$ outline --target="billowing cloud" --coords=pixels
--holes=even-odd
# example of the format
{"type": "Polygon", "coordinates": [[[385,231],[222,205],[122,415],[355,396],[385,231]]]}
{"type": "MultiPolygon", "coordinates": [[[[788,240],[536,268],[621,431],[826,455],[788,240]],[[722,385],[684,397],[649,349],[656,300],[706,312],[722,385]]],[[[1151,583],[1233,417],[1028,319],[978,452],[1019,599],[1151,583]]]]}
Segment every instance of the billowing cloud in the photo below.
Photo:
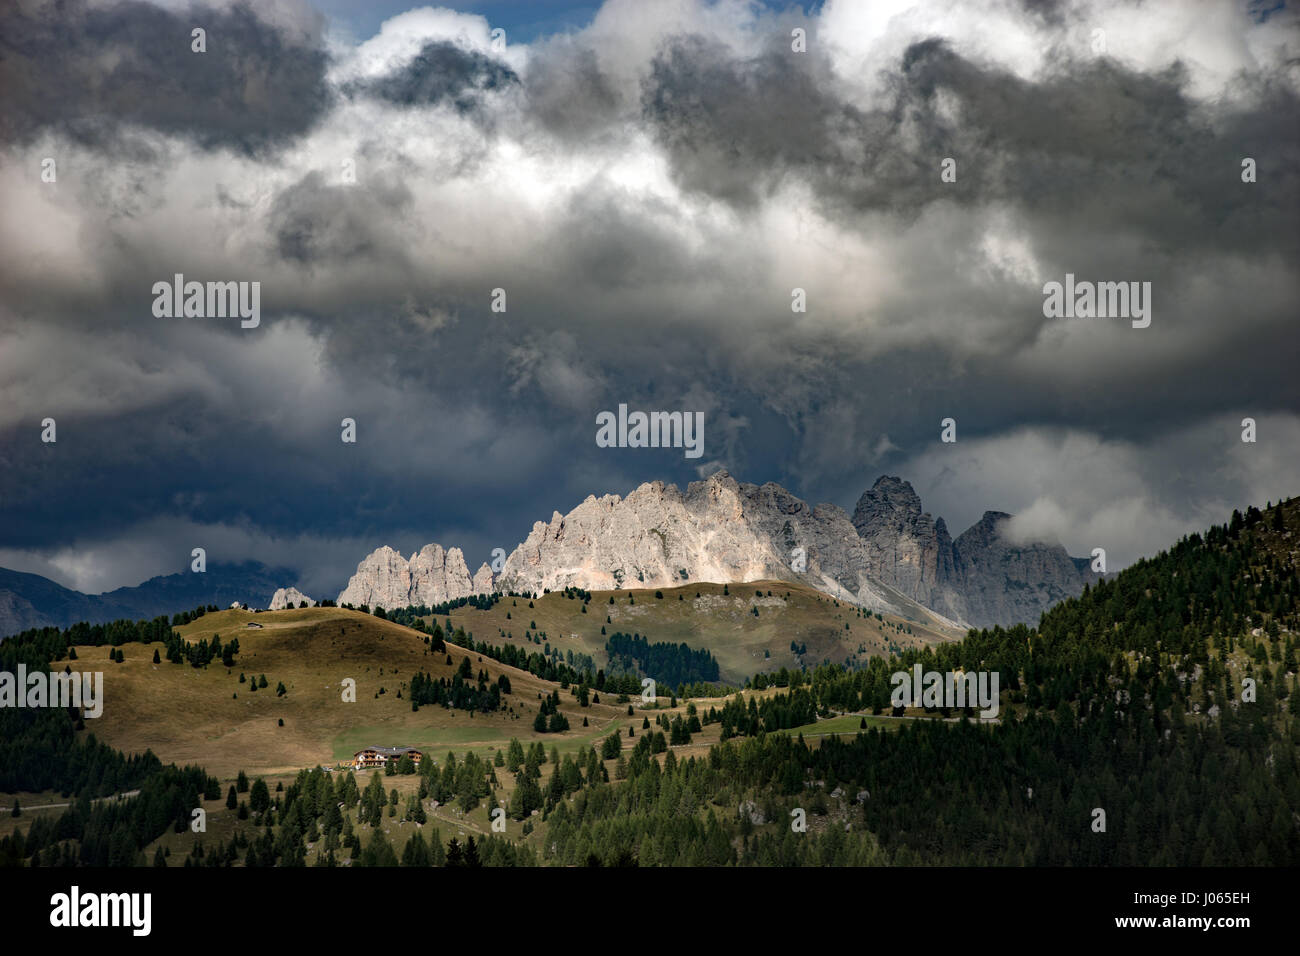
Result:
{"type": "Polygon", "coordinates": [[[187,537],[210,530],[230,559],[295,564],[318,591],[380,543],[510,548],[551,511],[656,478],[681,482],[715,467],[849,507],[881,471],[903,476],[956,532],[989,508],[1019,513],[1014,534],[1061,539],[1076,554],[1104,545],[1114,567],[1245,505],[1292,493],[1300,459],[1300,390],[1293,367],[1300,190],[1295,11],[1166,2],[827,3],[809,17],[742,2],[608,0],[583,29],[504,45],[483,16],[446,9],[411,9],[355,45],[298,0],[194,7],[33,0],[1,13],[0,306],[0,563],[106,588],[159,572],[187,537]],[[705,413],[705,453],[596,447],[595,414],[619,406],[705,413]],[[1091,281],[1151,282],[1153,323],[1044,317],[1042,285],[1069,275],[1091,281]],[[151,286],[179,273],[198,281],[259,281],[262,322],[153,317],[151,286]],[[1258,420],[1258,443],[1240,442],[1240,419],[1258,420]],[[958,443],[939,442],[940,420],[957,419],[958,443]],[[190,53],[190,30],[206,28],[208,53],[190,53]],[[39,441],[43,418],[58,420],[58,443],[39,441]],[[340,441],[342,418],[356,419],[358,443],[340,441]],[[792,49],[793,29],[806,30],[806,53],[792,49]]]}
{"type": "Polygon", "coordinates": [[[325,113],[332,95],[325,80],[327,61],[320,35],[323,18],[300,8],[291,12],[309,15],[290,17],[289,4],[268,4],[270,15],[258,15],[259,4],[197,5],[182,13],[137,0],[103,4],[80,0],[5,4],[0,19],[0,84],[6,91],[0,119],[0,138],[25,141],[44,130],[55,130],[85,145],[111,147],[136,128],[191,140],[202,147],[258,152],[301,136],[325,113]]]}
{"type": "Polygon", "coordinates": [[[476,50],[462,48],[448,40],[428,42],[412,60],[391,72],[360,87],[361,91],[400,106],[452,105],[458,112],[467,113],[482,108],[481,100],[485,95],[518,83],[519,79],[509,67],[476,50]]]}

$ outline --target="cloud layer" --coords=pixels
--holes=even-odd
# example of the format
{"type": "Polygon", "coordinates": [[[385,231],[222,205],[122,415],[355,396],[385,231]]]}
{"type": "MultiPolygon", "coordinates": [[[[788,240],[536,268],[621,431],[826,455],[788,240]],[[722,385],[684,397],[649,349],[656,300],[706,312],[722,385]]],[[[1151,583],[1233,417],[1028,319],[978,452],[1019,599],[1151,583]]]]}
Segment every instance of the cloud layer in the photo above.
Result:
{"type": "Polygon", "coordinates": [[[0,563],[98,590],[181,568],[194,545],[216,560],[258,558],[300,567],[309,593],[329,591],[372,546],[457,543],[474,565],[591,493],[625,492],[646,479],[687,480],[716,467],[847,507],[883,471],[908,478],[957,533],[986,508],[1017,512],[1016,534],[1064,541],[1075,554],[1105,546],[1115,567],[1243,506],[1295,493],[1300,456],[1300,390],[1294,370],[1300,158],[1296,13],[1244,3],[828,3],[809,18],[742,2],[607,2],[584,29],[516,45],[477,15],[424,7],[393,18],[362,44],[342,44],[324,16],[294,1],[191,7],[29,0],[0,12],[0,203],[0,563]],[[596,448],[595,415],[618,407],[705,412],[705,457],[687,461],[679,450],[596,448]],[[1065,277],[1152,283],[1153,324],[1044,318],[1042,285],[1065,277]],[[151,286],[179,272],[192,279],[261,282],[262,322],[153,318],[151,286]],[[940,444],[940,419],[957,419],[958,443],[940,444]],[[1241,418],[1258,420],[1258,443],[1241,443],[1241,418]],[[44,417],[57,419],[57,444],[39,441],[44,417]],[[357,444],[340,442],[342,418],[357,420],[357,444]],[[206,53],[191,52],[193,28],[206,29],[206,53]]]}

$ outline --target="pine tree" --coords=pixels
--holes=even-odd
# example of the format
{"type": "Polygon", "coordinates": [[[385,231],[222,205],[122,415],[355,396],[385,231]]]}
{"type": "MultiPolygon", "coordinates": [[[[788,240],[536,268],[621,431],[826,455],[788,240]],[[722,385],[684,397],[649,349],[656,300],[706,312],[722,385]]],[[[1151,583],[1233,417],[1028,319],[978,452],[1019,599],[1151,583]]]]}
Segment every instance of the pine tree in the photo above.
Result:
{"type": "Polygon", "coordinates": [[[371,866],[386,867],[399,865],[396,855],[386,838],[382,828],[377,826],[372,832],[370,840],[361,855],[359,864],[363,866],[371,866]]]}
{"type": "Polygon", "coordinates": [[[261,777],[252,783],[249,799],[249,805],[251,810],[256,813],[264,812],[270,805],[270,797],[268,787],[261,777]]]}
{"type": "Polygon", "coordinates": [[[447,844],[444,866],[449,867],[460,867],[464,866],[463,852],[459,842],[454,836],[447,844]]]}
{"type": "Polygon", "coordinates": [[[516,738],[512,738],[508,746],[505,761],[505,769],[510,773],[516,773],[524,763],[526,758],[520,741],[516,738]]]}
{"type": "Polygon", "coordinates": [[[403,851],[401,862],[401,866],[409,866],[427,867],[431,864],[429,848],[418,829],[409,839],[403,851]]]}

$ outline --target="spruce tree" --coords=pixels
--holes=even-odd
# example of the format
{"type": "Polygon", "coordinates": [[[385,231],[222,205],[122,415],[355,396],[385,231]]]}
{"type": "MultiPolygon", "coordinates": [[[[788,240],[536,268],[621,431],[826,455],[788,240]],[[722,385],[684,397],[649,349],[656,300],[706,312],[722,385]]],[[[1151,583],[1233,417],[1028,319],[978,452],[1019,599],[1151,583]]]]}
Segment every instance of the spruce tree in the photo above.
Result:
{"type": "Polygon", "coordinates": [[[382,828],[377,826],[372,832],[370,840],[361,855],[359,862],[362,866],[394,867],[399,865],[396,855],[386,838],[382,828]]]}
{"type": "Polygon", "coordinates": [[[261,777],[252,783],[249,799],[249,805],[251,810],[256,813],[264,812],[270,805],[270,797],[268,787],[261,777]]]}
{"type": "Polygon", "coordinates": [[[408,840],[402,854],[401,865],[408,867],[414,866],[419,867],[428,867],[431,863],[429,849],[421,833],[417,830],[408,840]]]}
{"type": "Polygon", "coordinates": [[[460,867],[464,866],[463,853],[460,843],[454,836],[447,845],[444,867],[460,867]]]}

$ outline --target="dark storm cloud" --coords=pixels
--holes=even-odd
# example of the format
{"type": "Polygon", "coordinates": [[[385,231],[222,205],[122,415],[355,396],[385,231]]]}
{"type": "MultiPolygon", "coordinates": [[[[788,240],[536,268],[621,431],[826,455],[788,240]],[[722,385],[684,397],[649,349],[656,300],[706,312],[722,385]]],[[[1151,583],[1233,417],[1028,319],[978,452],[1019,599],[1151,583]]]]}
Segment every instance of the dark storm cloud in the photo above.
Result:
{"type": "Polygon", "coordinates": [[[390,176],[372,176],[363,184],[341,185],[327,183],[320,171],[314,171],[276,196],[271,209],[268,222],[278,253],[283,259],[303,265],[310,265],[399,253],[388,240],[392,227],[412,201],[411,191],[400,181],[390,176]]]}
{"type": "MultiPolygon", "coordinates": [[[[562,220],[557,221],[554,267],[606,295],[635,291],[681,281],[689,277],[701,278],[712,257],[705,253],[688,254],[681,246],[672,229],[672,210],[649,203],[633,204],[623,195],[609,188],[593,188],[574,197],[562,220]]],[[[562,300],[556,300],[555,307],[562,307],[562,300]]]]}
{"type": "Polygon", "coordinates": [[[833,217],[878,210],[912,216],[935,202],[1006,203],[1054,220],[1141,234],[1170,249],[1210,245],[1231,250],[1297,251],[1297,231],[1290,226],[1300,194],[1300,126],[1280,118],[1295,115],[1300,107],[1293,90],[1267,77],[1254,78],[1244,105],[1211,112],[1187,98],[1185,71],[1176,66],[1152,75],[1132,71],[1106,58],[1063,63],[1037,83],[961,56],[939,39],[912,44],[889,76],[889,103],[866,111],[847,101],[816,58],[778,47],[747,61],[732,58],[720,44],[689,38],[676,42],[657,58],[644,92],[643,111],[671,156],[675,175],[683,186],[750,209],[787,178],[807,181],[833,217]],[[1253,189],[1240,182],[1241,160],[1249,155],[1268,171],[1268,188],[1253,189]],[[939,184],[940,162],[947,156],[957,160],[957,183],[939,184]]]}
{"type": "Polygon", "coordinates": [[[1004,71],[980,66],[933,40],[908,49],[896,80],[895,118],[914,123],[920,146],[915,155],[932,171],[937,156],[959,156],[961,197],[980,202],[999,200],[1089,225],[1140,233],[1169,249],[1210,245],[1232,249],[1272,247],[1281,242],[1294,250],[1295,230],[1288,227],[1300,193],[1300,127],[1277,123],[1278,117],[1297,114],[1295,93],[1266,77],[1254,80],[1244,106],[1225,108],[1222,116],[1193,102],[1186,93],[1188,74],[1180,65],[1150,75],[1132,71],[1105,57],[1064,63],[1039,82],[1026,81],[1004,71]],[[1241,159],[1249,155],[1269,167],[1269,189],[1254,189],[1241,182],[1241,159]],[[942,119],[935,102],[942,91],[956,101],[957,120],[942,119]]]}
{"type": "MultiPolygon", "coordinates": [[[[958,30],[950,43],[903,31],[886,55],[864,41],[872,78],[826,54],[810,19],[810,54],[788,51],[789,31],[711,3],[655,32],[659,5],[611,3],[600,27],[489,55],[477,20],[478,49],[434,39],[463,25],[444,12],[420,11],[334,65],[342,91],[314,124],[256,77],[231,88],[262,109],[263,135],[120,100],[106,80],[136,60],[131,31],[62,37],[8,11],[0,79],[19,82],[5,129],[71,131],[101,108],[104,133],[136,124],[135,151],[66,148],[57,184],[40,184],[33,157],[0,152],[0,203],[29,228],[0,230],[0,547],[42,557],[85,540],[99,548],[82,562],[113,584],[139,583],[118,567],[120,542],[161,542],[182,558],[210,538],[209,560],[267,557],[315,572],[307,593],[328,596],[373,546],[464,545],[471,566],[589,494],[624,493],[645,479],[693,480],[697,463],[716,461],[747,481],[780,480],[802,496],[848,506],[883,471],[927,486],[925,505],[961,528],[964,507],[1021,510],[1044,494],[1073,521],[1147,486],[1160,521],[1117,510],[1096,533],[1126,527],[1133,554],[1221,514],[1211,484],[1232,507],[1279,493],[1266,479],[1296,474],[1294,346],[1296,149],[1293,89],[1260,68],[1205,96],[1162,57],[1116,62],[1052,57],[1045,72],[1013,72],[1023,35],[1001,48],[958,30]],[[1052,323],[1041,316],[1041,283],[1068,270],[1092,278],[1152,279],[1158,292],[1152,328],[1052,323]],[[674,450],[597,449],[593,415],[620,404],[706,413],[706,457],[693,463],[674,450]],[[172,275],[261,280],[263,324],[153,318],[151,284],[172,275]],[[68,105],[27,88],[35,49],[76,59],[54,67],[68,105]],[[1264,439],[1230,469],[1223,448],[1243,414],[1258,415],[1264,439]],[[40,445],[36,426],[47,413],[59,419],[59,445],[40,445]],[[938,421],[957,416],[961,444],[937,446],[938,421]],[[248,148],[293,141],[294,150],[212,154],[212,144],[248,148]],[[808,288],[809,314],[791,314],[789,288],[808,288]],[[1239,182],[1243,155],[1259,160],[1260,184],[1239,182]],[[509,312],[491,313],[489,291],[508,287],[509,312]],[[942,157],[959,160],[957,184],[939,182],[942,157]],[[338,440],[344,415],[358,421],[358,445],[338,440]],[[357,182],[344,183],[338,162],[355,157],[357,182]],[[1075,481],[1079,442],[1090,464],[1075,481]]],[[[184,71],[208,69],[189,49],[188,18],[130,5],[99,10],[102,21],[175,26],[184,71]]],[[[156,102],[183,102],[201,79],[141,65],[156,102]]],[[[1011,0],[1006,6],[1035,40],[1077,14],[1076,5],[1030,16],[1011,0]]],[[[262,32],[267,51],[285,42],[240,7],[205,24],[212,58],[222,16],[262,32]]]]}
{"type": "Polygon", "coordinates": [[[529,111],[549,132],[566,140],[582,139],[605,129],[622,107],[621,99],[611,80],[601,69],[594,51],[565,39],[547,44],[530,63],[526,93],[529,111]]]}
{"type": "Polygon", "coordinates": [[[134,127],[186,138],[206,149],[227,148],[251,154],[286,143],[306,133],[324,113],[331,99],[325,80],[327,57],[320,47],[300,44],[258,18],[252,6],[239,5],[224,9],[196,7],[183,15],[136,0],[104,6],[73,0],[57,3],[0,3],[0,89],[4,90],[0,119],[0,138],[21,142],[50,129],[92,146],[115,145],[134,127]],[[206,30],[206,53],[192,52],[191,31],[198,26],[206,30]]]}
{"type": "Polygon", "coordinates": [[[823,177],[851,172],[856,164],[852,155],[887,137],[887,124],[878,118],[879,129],[871,129],[871,118],[826,91],[809,58],[777,48],[749,61],[736,61],[722,43],[690,36],[676,41],[656,59],[643,94],[643,111],[673,160],[675,174],[685,188],[701,191],[740,206],[753,208],[787,175],[823,177]]]}
{"type": "Polygon", "coordinates": [[[351,92],[362,91],[399,106],[452,105],[460,113],[465,114],[479,111],[484,94],[519,85],[519,77],[508,66],[476,50],[463,48],[450,41],[440,40],[427,43],[411,61],[381,77],[349,87],[351,92]]]}

